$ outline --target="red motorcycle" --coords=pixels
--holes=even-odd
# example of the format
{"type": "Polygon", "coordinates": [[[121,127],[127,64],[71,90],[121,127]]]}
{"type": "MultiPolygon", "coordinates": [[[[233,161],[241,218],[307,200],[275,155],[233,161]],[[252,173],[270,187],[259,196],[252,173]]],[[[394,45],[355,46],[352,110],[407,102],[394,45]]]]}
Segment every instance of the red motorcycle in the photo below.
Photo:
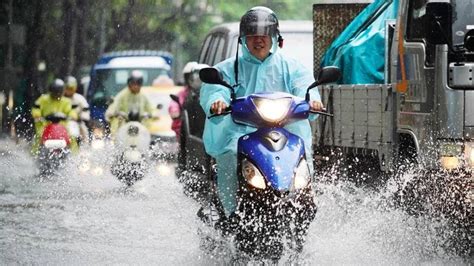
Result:
{"type": "Polygon", "coordinates": [[[50,122],[45,127],[41,136],[38,160],[40,175],[53,175],[57,170],[63,166],[70,152],[70,147],[71,141],[66,127],[59,122],[67,120],[67,116],[62,113],[54,113],[45,117],[44,120],[50,122]]]}

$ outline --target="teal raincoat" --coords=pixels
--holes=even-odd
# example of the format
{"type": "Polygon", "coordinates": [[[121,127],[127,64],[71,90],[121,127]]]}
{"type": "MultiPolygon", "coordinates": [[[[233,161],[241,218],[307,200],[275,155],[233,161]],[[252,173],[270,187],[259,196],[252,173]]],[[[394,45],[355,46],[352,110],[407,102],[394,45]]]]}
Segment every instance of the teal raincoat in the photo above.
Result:
{"type": "MultiPolygon", "coordinates": [[[[286,58],[278,52],[276,38],[272,38],[273,43],[271,54],[262,62],[251,54],[245,44],[245,38],[242,39],[243,49],[238,61],[238,82],[235,81],[234,67],[235,57],[230,58],[214,66],[223,74],[224,79],[230,84],[240,84],[235,88],[237,97],[243,97],[257,92],[272,91],[286,92],[304,98],[307,88],[314,82],[313,73],[294,59],[286,58]]],[[[256,128],[234,123],[230,115],[211,118],[206,120],[203,136],[204,145],[207,153],[216,158],[218,174],[218,190],[221,201],[227,214],[234,212],[236,205],[235,193],[237,188],[236,168],[237,164],[237,147],[238,137],[256,131],[256,128]]],[[[222,85],[203,84],[200,93],[200,103],[207,116],[211,116],[210,107],[215,101],[220,100],[230,103],[230,90],[222,85]]],[[[310,164],[311,162],[312,133],[308,119],[290,124],[285,127],[291,132],[303,138],[305,145],[306,155],[310,164]]],[[[320,96],[316,88],[310,91],[311,99],[320,101],[320,96]]],[[[312,119],[317,118],[313,115],[312,119]]]]}

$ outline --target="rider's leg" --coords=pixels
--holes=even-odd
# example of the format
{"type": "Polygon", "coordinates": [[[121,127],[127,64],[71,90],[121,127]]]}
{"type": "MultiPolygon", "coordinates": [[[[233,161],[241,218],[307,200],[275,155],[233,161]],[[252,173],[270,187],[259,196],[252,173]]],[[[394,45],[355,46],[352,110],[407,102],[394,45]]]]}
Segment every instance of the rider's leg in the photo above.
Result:
{"type": "Polygon", "coordinates": [[[46,124],[43,122],[35,122],[34,127],[35,125],[35,134],[33,139],[31,153],[33,156],[37,156],[38,155],[40,146],[41,138],[44,128],[46,124]]]}
{"type": "Polygon", "coordinates": [[[306,161],[307,161],[311,177],[312,175],[313,177],[314,172],[313,155],[312,150],[306,147],[305,148],[306,161]]]}
{"type": "Polygon", "coordinates": [[[217,166],[217,185],[218,195],[224,209],[226,216],[228,216],[234,212],[235,212],[237,205],[237,191],[238,187],[237,170],[237,155],[234,151],[230,151],[221,155],[216,158],[217,166]]]}

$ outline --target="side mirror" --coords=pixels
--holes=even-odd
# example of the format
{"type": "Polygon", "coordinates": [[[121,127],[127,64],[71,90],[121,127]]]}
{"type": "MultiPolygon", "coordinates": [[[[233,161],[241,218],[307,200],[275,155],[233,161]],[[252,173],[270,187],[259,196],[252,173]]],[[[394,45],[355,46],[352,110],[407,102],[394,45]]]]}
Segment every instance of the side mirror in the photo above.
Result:
{"type": "Polygon", "coordinates": [[[324,84],[331,83],[335,82],[339,80],[341,75],[341,72],[339,68],[335,66],[328,66],[323,68],[319,71],[317,80],[312,84],[308,87],[305,97],[305,101],[309,101],[309,91],[319,85],[324,84]]]}
{"type": "Polygon", "coordinates": [[[232,88],[228,83],[223,80],[223,76],[222,75],[216,68],[204,68],[200,70],[199,74],[200,80],[206,83],[213,84],[221,85],[230,88],[232,88]]]}
{"type": "Polygon", "coordinates": [[[213,84],[221,85],[230,89],[231,91],[231,97],[232,101],[235,100],[235,93],[234,88],[223,79],[222,73],[221,73],[215,68],[204,68],[199,71],[199,76],[202,82],[213,84]]]}
{"type": "Polygon", "coordinates": [[[180,102],[179,101],[179,97],[177,95],[171,94],[170,93],[170,97],[171,99],[179,104],[180,102]]]}
{"type": "Polygon", "coordinates": [[[469,51],[474,52],[474,29],[470,29],[466,34],[464,40],[464,47],[469,51]]]}
{"type": "Polygon", "coordinates": [[[321,84],[332,83],[338,81],[341,75],[340,69],[338,67],[334,66],[329,66],[322,68],[318,75],[318,78],[316,82],[317,84],[316,86],[321,84]]]}
{"type": "Polygon", "coordinates": [[[175,102],[177,103],[180,109],[182,109],[182,106],[179,100],[179,97],[177,95],[171,94],[170,93],[170,98],[175,102]]]}
{"type": "Polygon", "coordinates": [[[439,0],[435,2],[429,1],[426,5],[426,38],[427,42],[435,45],[440,44],[450,44],[449,36],[451,36],[452,7],[449,0],[445,0],[439,1],[439,0]]]}

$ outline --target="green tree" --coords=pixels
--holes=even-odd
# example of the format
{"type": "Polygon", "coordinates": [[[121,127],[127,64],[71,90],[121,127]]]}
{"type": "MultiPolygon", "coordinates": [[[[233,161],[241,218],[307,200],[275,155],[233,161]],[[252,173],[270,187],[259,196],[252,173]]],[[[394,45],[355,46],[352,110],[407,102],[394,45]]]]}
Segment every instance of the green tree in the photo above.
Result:
{"type": "MultiPolygon", "coordinates": [[[[103,52],[128,49],[149,49],[170,51],[175,55],[177,63],[182,65],[189,60],[196,60],[205,35],[211,27],[224,22],[238,21],[245,11],[256,5],[254,1],[246,0],[237,1],[215,0],[116,0],[104,1],[82,0],[65,0],[57,1],[37,0],[33,6],[27,1],[19,0],[16,5],[18,12],[24,12],[23,17],[28,18],[37,18],[28,23],[28,45],[25,66],[34,72],[39,61],[46,62],[49,81],[54,77],[61,77],[69,74],[78,75],[81,67],[85,65],[92,65],[103,52]],[[43,7],[37,10],[36,6],[43,7]]],[[[280,19],[311,19],[311,3],[301,0],[264,0],[257,4],[269,7],[275,11],[280,19]]]]}

